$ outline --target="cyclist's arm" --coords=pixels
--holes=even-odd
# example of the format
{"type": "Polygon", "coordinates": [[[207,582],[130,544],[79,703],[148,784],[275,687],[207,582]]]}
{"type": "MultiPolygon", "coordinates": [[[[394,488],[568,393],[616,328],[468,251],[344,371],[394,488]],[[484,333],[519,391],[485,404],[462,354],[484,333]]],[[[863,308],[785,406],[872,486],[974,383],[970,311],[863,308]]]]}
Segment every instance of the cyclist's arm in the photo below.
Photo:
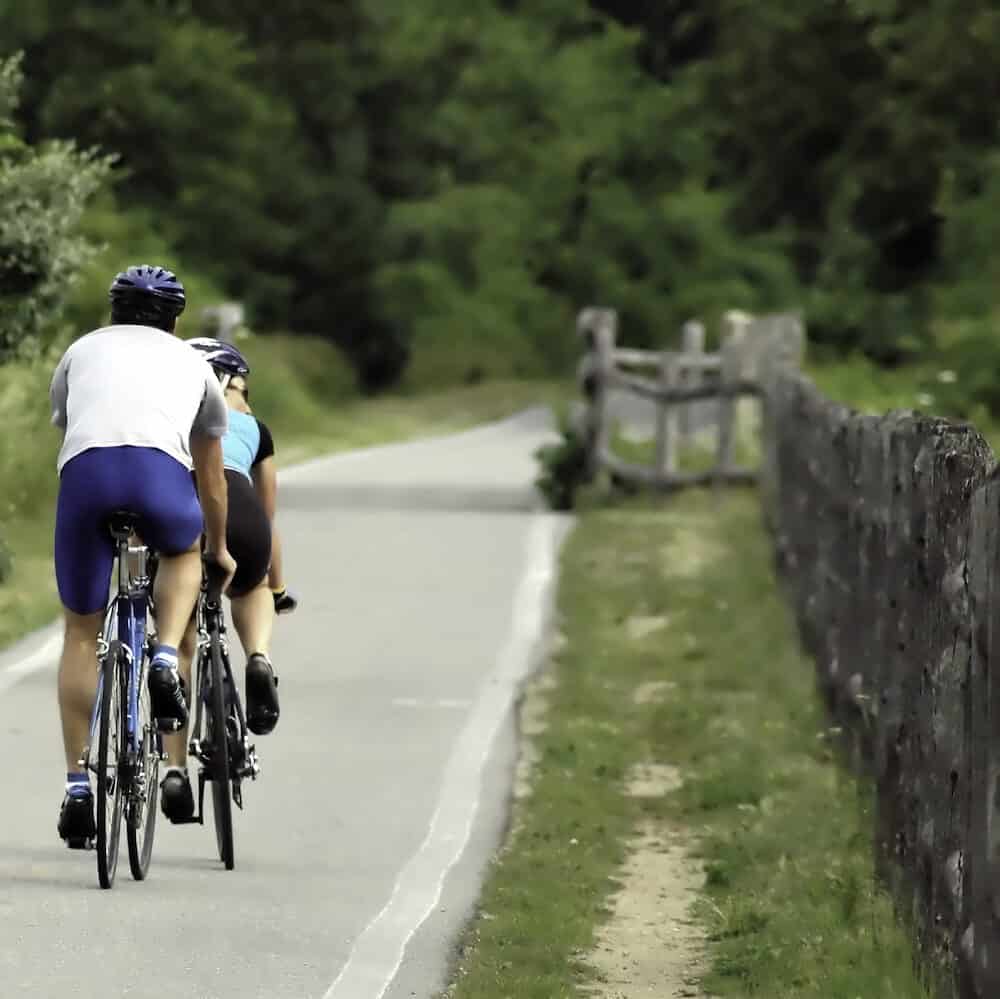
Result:
{"type": "Polygon", "coordinates": [[[190,447],[205,524],[206,548],[215,554],[226,552],[226,527],[228,508],[228,490],[225,478],[221,438],[228,428],[228,409],[220,386],[208,365],[204,363],[205,388],[201,406],[191,430],[190,447]]]}
{"type": "Polygon", "coordinates": [[[205,520],[206,548],[210,551],[218,553],[226,550],[226,530],[228,495],[223,463],[221,439],[196,433],[191,436],[190,443],[200,502],[205,520]]]}
{"type": "Polygon", "coordinates": [[[277,477],[274,457],[268,457],[254,465],[251,469],[252,478],[257,494],[272,525],[276,514],[277,492],[277,477]]]}
{"type": "Polygon", "coordinates": [[[51,423],[64,430],[67,424],[67,416],[66,409],[68,393],[68,352],[63,355],[54,372],[50,385],[51,423]]]}
{"type": "Polygon", "coordinates": [[[253,466],[251,472],[254,485],[263,507],[271,523],[271,560],[268,581],[270,588],[275,591],[284,589],[284,584],[281,539],[275,521],[277,497],[277,477],[274,457],[267,457],[253,466]]]}

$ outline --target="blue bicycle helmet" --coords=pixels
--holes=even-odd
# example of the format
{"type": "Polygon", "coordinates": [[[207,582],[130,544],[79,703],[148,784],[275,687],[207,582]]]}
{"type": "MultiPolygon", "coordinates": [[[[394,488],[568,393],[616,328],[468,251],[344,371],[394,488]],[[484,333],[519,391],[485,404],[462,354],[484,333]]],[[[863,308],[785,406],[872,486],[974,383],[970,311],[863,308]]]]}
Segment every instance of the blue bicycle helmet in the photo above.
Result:
{"type": "Polygon", "coordinates": [[[162,267],[145,264],[130,267],[116,276],[109,289],[113,322],[154,326],[172,332],[176,318],[184,311],[186,300],[184,287],[174,273],[162,267]]]}
{"type": "Polygon", "coordinates": [[[231,377],[236,375],[245,376],[249,374],[251,369],[248,362],[242,354],[234,345],[218,339],[209,337],[198,337],[185,341],[188,345],[200,352],[215,370],[231,377]]]}

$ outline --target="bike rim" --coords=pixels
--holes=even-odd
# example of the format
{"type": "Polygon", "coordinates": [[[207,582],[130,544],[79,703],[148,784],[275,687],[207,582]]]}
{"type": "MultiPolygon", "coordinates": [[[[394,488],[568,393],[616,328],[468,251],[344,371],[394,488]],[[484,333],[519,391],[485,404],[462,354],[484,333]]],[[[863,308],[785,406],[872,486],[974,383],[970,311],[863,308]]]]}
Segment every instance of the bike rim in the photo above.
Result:
{"type": "Polygon", "coordinates": [[[96,786],[97,852],[99,881],[102,888],[112,888],[117,869],[124,800],[122,773],[124,756],[125,706],[123,694],[124,664],[120,646],[113,645],[106,658],[103,670],[103,685],[99,737],[96,786]]]}
{"type": "Polygon", "coordinates": [[[211,648],[211,682],[207,723],[213,748],[212,789],[213,816],[219,856],[228,871],[234,868],[234,851],[232,805],[230,793],[230,769],[226,723],[226,703],[224,693],[224,678],[225,674],[221,650],[214,642],[211,648]]]}
{"type": "Polygon", "coordinates": [[[148,872],[155,832],[159,760],[159,738],[153,727],[148,688],[144,674],[140,677],[138,723],[143,733],[138,760],[138,771],[135,776],[129,805],[127,825],[130,867],[135,880],[143,880],[148,872]]]}

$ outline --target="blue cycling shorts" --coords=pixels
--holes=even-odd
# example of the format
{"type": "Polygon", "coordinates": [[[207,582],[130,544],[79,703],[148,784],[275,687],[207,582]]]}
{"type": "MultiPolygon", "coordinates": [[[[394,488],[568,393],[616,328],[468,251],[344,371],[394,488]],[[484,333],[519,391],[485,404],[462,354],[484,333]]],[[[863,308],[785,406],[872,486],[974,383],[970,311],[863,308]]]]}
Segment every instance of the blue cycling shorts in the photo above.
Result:
{"type": "Polygon", "coordinates": [[[64,607],[78,614],[97,613],[107,605],[115,552],[114,541],[108,529],[108,518],[115,510],[129,510],[138,516],[137,531],[145,544],[155,551],[171,556],[189,550],[203,530],[203,517],[191,473],[177,460],[154,448],[118,446],[91,448],[69,460],[61,471],[55,526],[55,566],[58,591],[64,607]]]}

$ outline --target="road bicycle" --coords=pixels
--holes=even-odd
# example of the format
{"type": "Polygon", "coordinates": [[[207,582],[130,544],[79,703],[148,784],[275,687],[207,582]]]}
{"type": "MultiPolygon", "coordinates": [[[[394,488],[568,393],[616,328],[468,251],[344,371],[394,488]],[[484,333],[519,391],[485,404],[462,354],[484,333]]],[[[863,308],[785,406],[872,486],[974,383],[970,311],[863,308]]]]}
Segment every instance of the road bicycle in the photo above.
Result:
{"type": "Polygon", "coordinates": [[[212,808],[219,857],[228,871],[235,867],[233,819],[233,803],[243,809],[242,787],[245,779],[255,780],[261,771],[255,748],[250,742],[243,705],[232,673],[221,588],[226,573],[207,555],[203,559],[202,585],[196,609],[197,652],[195,657],[193,689],[196,693],[194,716],[189,737],[189,752],[199,761],[197,814],[184,821],[204,824],[205,786],[211,784],[212,808]]]}
{"type": "Polygon", "coordinates": [[[96,776],[96,846],[99,883],[104,890],[113,887],[118,864],[121,827],[125,825],[130,869],[135,880],[145,880],[149,869],[155,832],[157,776],[160,761],[164,758],[162,737],[151,714],[147,677],[153,638],[150,627],[153,612],[151,572],[156,560],[145,545],[131,543],[139,517],[130,511],[116,511],[107,523],[116,546],[117,592],[107,609],[97,649],[99,669],[97,694],[91,720],[89,741],[79,765],[96,776]]]}

